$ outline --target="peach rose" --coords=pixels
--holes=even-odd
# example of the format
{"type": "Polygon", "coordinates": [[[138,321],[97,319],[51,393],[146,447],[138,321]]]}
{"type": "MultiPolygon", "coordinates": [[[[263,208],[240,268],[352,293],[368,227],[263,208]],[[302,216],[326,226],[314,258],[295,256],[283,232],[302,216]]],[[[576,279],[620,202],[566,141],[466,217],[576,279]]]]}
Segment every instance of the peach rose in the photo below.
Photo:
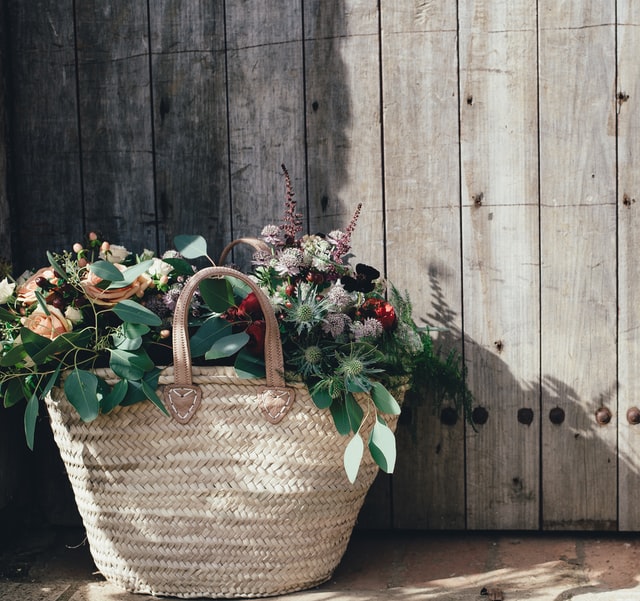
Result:
{"type": "MultiPolygon", "coordinates": [[[[92,300],[97,304],[105,306],[114,306],[119,302],[130,298],[134,296],[142,297],[145,291],[153,282],[149,275],[145,273],[140,275],[130,285],[114,288],[103,289],[98,286],[103,279],[88,271],[86,276],[82,282],[82,286],[87,297],[92,300]]],[[[123,273],[127,268],[120,264],[114,264],[123,273]]]]}
{"type": "Polygon", "coordinates": [[[31,314],[22,319],[23,326],[35,333],[52,340],[61,335],[71,331],[73,327],[70,321],[64,316],[60,310],[52,306],[47,305],[48,314],[40,308],[35,309],[31,314]]]}
{"type": "MultiPolygon", "coordinates": [[[[58,281],[52,268],[50,267],[40,269],[29,277],[25,282],[18,287],[17,294],[17,301],[25,305],[29,305],[34,304],[37,300],[35,293],[40,287],[37,282],[40,278],[44,278],[48,282],[54,285],[56,285],[58,281]]],[[[47,298],[47,294],[45,293],[45,298],[47,298]]]]}

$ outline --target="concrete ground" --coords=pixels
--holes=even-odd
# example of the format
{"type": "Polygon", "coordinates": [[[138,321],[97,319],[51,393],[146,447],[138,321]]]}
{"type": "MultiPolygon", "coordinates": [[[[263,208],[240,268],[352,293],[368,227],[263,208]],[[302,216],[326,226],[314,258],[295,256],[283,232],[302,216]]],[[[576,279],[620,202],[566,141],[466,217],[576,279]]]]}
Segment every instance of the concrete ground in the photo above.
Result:
{"type": "MultiPolygon", "coordinates": [[[[640,601],[640,536],[627,534],[493,533],[376,532],[356,531],[341,564],[330,581],[316,589],[273,598],[291,601],[355,601],[359,600],[438,601],[514,601],[518,600],[557,601],[571,599],[575,601],[640,601]]],[[[19,544],[0,552],[0,601],[150,601],[150,596],[124,593],[107,583],[96,573],[81,529],[44,530],[20,539],[19,544]]]]}

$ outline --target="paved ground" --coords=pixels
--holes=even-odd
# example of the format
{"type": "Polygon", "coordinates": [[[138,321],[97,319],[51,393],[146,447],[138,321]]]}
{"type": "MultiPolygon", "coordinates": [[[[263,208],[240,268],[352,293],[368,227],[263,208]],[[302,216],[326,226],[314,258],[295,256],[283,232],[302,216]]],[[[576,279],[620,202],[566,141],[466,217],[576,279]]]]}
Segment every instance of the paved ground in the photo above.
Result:
{"type": "MultiPolygon", "coordinates": [[[[514,601],[519,600],[556,601],[572,599],[576,601],[640,601],[640,536],[607,534],[585,535],[514,533],[384,533],[356,531],[344,558],[331,581],[316,589],[275,598],[290,601],[395,601],[514,601]]],[[[6,549],[0,556],[0,601],[146,601],[153,597],[123,593],[104,581],[95,570],[80,529],[65,529],[40,532],[20,540],[16,548],[6,549]]]]}

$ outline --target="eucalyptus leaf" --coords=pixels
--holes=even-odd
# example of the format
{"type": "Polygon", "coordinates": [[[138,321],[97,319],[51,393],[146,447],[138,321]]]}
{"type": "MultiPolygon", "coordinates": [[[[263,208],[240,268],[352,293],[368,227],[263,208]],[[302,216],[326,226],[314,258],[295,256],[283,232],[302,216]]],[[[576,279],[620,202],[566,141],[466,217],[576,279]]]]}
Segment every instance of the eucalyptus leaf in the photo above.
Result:
{"type": "Polygon", "coordinates": [[[46,315],[50,315],[50,312],[45,299],[41,292],[38,290],[34,290],[34,294],[39,307],[45,314],[46,315]]]}
{"type": "Polygon", "coordinates": [[[44,339],[50,342],[34,354],[30,355],[35,364],[42,364],[47,362],[52,359],[57,355],[78,346],[80,341],[85,341],[86,335],[82,331],[66,333],[56,337],[54,340],[44,339]]]}
{"type": "Polygon", "coordinates": [[[156,367],[145,373],[142,379],[137,381],[131,380],[128,383],[128,388],[125,397],[119,405],[126,406],[135,404],[147,400],[147,396],[143,387],[143,382],[149,387],[156,391],[158,384],[159,378],[161,371],[159,368],[156,367]]]}
{"type": "Polygon", "coordinates": [[[7,367],[14,366],[23,361],[27,355],[26,350],[23,344],[15,344],[7,353],[0,358],[0,367],[7,367]]]}
{"type": "Polygon", "coordinates": [[[355,433],[358,431],[362,422],[364,413],[362,408],[353,395],[349,393],[346,393],[345,398],[345,403],[351,431],[355,433]]]}
{"type": "Polygon", "coordinates": [[[134,339],[141,337],[148,333],[150,330],[149,326],[145,324],[125,322],[122,327],[122,331],[127,338],[134,339]]]}
{"type": "Polygon", "coordinates": [[[114,347],[118,349],[130,351],[134,351],[138,349],[142,346],[143,341],[142,337],[132,338],[128,337],[123,334],[115,333],[112,337],[114,347]]]}
{"type": "Polygon", "coordinates": [[[59,276],[68,281],[68,276],[65,271],[60,265],[55,258],[53,254],[47,250],[46,255],[50,265],[59,276]]]}
{"type": "Polygon", "coordinates": [[[376,407],[382,413],[390,415],[398,415],[401,413],[401,409],[395,398],[389,392],[380,382],[373,382],[370,394],[376,407]]]}
{"type": "Polygon", "coordinates": [[[145,373],[153,368],[154,364],[148,355],[145,350],[130,351],[119,349],[110,349],[110,358],[109,365],[116,375],[123,379],[132,380],[138,380],[142,379],[145,373]]]}
{"type": "Polygon", "coordinates": [[[338,433],[342,435],[348,435],[351,431],[350,423],[345,403],[341,402],[333,402],[330,406],[330,410],[338,433]]]}
{"type": "Polygon", "coordinates": [[[235,371],[239,378],[247,379],[256,378],[264,378],[266,374],[266,371],[264,359],[251,354],[246,349],[242,349],[238,354],[234,363],[235,371]]]}
{"type": "Polygon", "coordinates": [[[0,308],[0,321],[9,322],[14,322],[16,321],[21,317],[1,307],[0,308]]]}
{"type": "Polygon", "coordinates": [[[154,387],[152,387],[144,381],[141,382],[143,392],[145,393],[146,398],[159,408],[165,415],[169,416],[169,413],[161,399],[158,396],[154,387]]]}
{"type": "Polygon", "coordinates": [[[196,235],[179,235],[174,238],[174,244],[177,250],[187,259],[195,259],[200,257],[207,256],[207,242],[202,236],[196,235]]]}
{"type": "Polygon", "coordinates": [[[127,285],[131,284],[141,275],[148,271],[154,262],[152,259],[148,259],[127,268],[122,274],[123,280],[127,285]]]}
{"type": "Polygon", "coordinates": [[[124,399],[128,390],[128,380],[118,380],[107,394],[103,396],[100,402],[100,408],[103,413],[108,413],[121,403],[124,399]]]}
{"type": "Polygon", "coordinates": [[[368,393],[370,389],[364,387],[357,382],[352,379],[347,379],[346,388],[349,392],[354,393],[368,393]]]}
{"type": "Polygon", "coordinates": [[[218,313],[222,313],[235,304],[233,289],[229,281],[225,278],[210,278],[201,282],[199,287],[201,295],[207,306],[213,311],[218,313]]]}
{"type": "Polygon", "coordinates": [[[246,297],[252,290],[249,285],[245,282],[236,278],[226,278],[230,283],[232,290],[234,301],[240,301],[246,297]]]}
{"type": "Polygon", "coordinates": [[[209,350],[214,341],[228,334],[232,331],[232,324],[216,315],[207,319],[190,338],[190,347],[192,357],[202,357],[209,350]]]}
{"type": "Polygon", "coordinates": [[[58,363],[57,367],[51,375],[46,384],[42,392],[42,398],[49,394],[58,381],[58,379],[62,370],[62,364],[58,363]]]}
{"type": "Polygon", "coordinates": [[[33,450],[34,446],[35,428],[39,410],[39,401],[36,395],[32,395],[27,403],[24,415],[24,428],[27,445],[30,450],[33,450]]]}
{"type": "Polygon", "coordinates": [[[250,341],[250,336],[245,332],[241,332],[229,335],[215,341],[209,350],[205,355],[205,359],[217,359],[232,356],[243,348],[250,341]]]}
{"type": "Polygon", "coordinates": [[[330,407],[333,401],[333,399],[330,394],[326,389],[317,389],[311,392],[312,399],[315,405],[320,409],[325,409],[330,407]]]}
{"type": "Polygon", "coordinates": [[[355,482],[363,456],[364,446],[362,439],[358,433],[356,433],[346,446],[343,458],[345,471],[349,480],[352,484],[355,482]]]}
{"type": "Polygon", "coordinates": [[[179,258],[163,258],[162,261],[172,266],[175,274],[178,275],[183,275],[190,276],[194,274],[193,266],[187,261],[183,259],[179,258]]]}
{"type": "Polygon", "coordinates": [[[90,422],[98,416],[100,405],[97,393],[98,384],[98,380],[95,374],[85,370],[81,370],[76,368],[69,373],[64,383],[64,391],[67,398],[77,411],[83,422],[90,422]]]}
{"type": "Polygon", "coordinates": [[[51,344],[51,340],[36,333],[27,328],[21,328],[20,335],[22,342],[27,353],[32,359],[37,356],[42,351],[51,344]]]}
{"type": "Polygon", "coordinates": [[[112,263],[105,260],[99,260],[89,265],[89,270],[95,275],[103,280],[111,282],[120,282],[124,280],[124,277],[121,271],[112,263]]]}
{"type": "Polygon", "coordinates": [[[377,465],[386,473],[392,473],[394,469],[396,460],[396,444],[394,434],[384,421],[377,419],[372,429],[369,440],[368,445],[371,454],[377,465]]]}
{"type": "Polygon", "coordinates": [[[150,326],[160,326],[162,323],[160,317],[139,303],[130,299],[126,299],[116,304],[111,310],[124,322],[128,322],[138,324],[142,324],[150,326]]]}
{"type": "Polygon", "coordinates": [[[25,398],[25,391],[21,381],[15,378],[12,378],[5,384],[0,392],[3,399],[3,404],[5,408],[12,407],[25,398]]]}

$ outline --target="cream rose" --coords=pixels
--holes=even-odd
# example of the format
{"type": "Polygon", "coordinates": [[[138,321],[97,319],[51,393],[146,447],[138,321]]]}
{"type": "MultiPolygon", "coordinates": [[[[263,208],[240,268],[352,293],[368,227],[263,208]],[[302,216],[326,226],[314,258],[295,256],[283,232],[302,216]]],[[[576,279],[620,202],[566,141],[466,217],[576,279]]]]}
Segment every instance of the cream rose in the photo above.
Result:
{"type": "MultiPolygon", "coordinates": [[[[113,306],[119,302],[130,298],[134,296],[142,297],[145,291],[153,282],[149,275],[145,273],[140,275],[130,284],[126,286],[103,289],[98,286],[103,279],[88,271],[86,276],[82,283],[82,286],[87,297],[92,300],[97,304],[105,306],[113,306]]],[[[122,273],[126,270],[125,266],[118,264],[114,264],[122,273]]]]}
{"type": "Polygon", "coordinates": [[[159,276],[157,277],[168,276],[172,272],[173,266],[167,263],[156,257],[153,258],[153,263],[147,272],[152,276],[159,276]]]}
{"type": "Polygon", "coordinates": [[[0,282],[0,304],[5,304],[12,296],[16,286],[16,284],[12,282],[10,283],[6,277],[0,282]]]}
{"type": "Polygon", "coordinates": [[[60,310],[50,305],[47,305],[47,312],[40,308],[35,309],[31,314],[22,319],[23,326],[35,333],[52,340],[59,336],[68,332],[72,331],[73,327],[71,322],[64,316],[60,310]]]}
{"type": "Polygon", "coordinates": [[[118,264],[122,262],[127,258],[130,253],[124,246],[116,245],[114,244],[104,243],[99,256],[103,259],[111,263],[118,264]]]}

